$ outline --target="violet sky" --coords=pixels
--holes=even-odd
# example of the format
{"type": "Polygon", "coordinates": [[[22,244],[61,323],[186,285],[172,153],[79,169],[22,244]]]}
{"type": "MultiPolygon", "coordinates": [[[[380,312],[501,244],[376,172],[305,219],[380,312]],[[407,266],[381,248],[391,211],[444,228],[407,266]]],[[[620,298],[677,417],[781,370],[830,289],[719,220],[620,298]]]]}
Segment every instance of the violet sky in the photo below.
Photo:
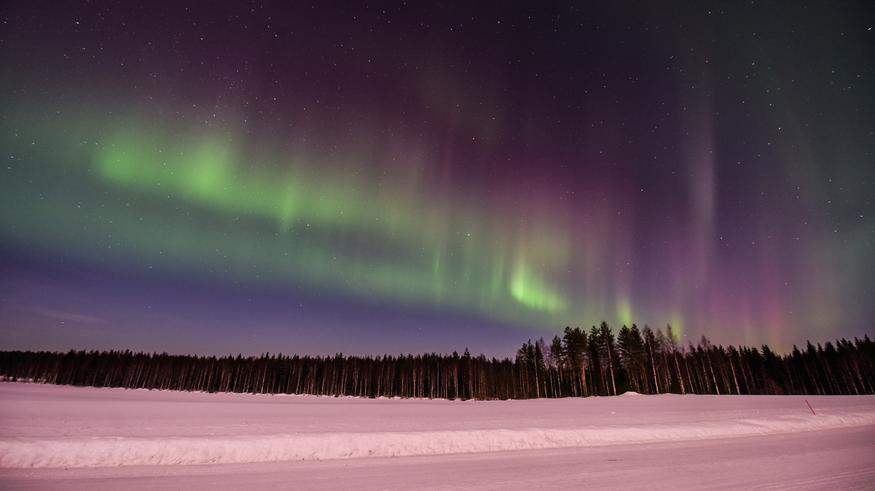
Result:
{"type": "Polygon", "coordinates": [[[875,317],[875,99],[875,12],[870,2],[608,2],[603,5],[566,2],[367,3],[339,2],[33,2],[6,2],[0,9],[0,149],[0,331],[7,349],[121,348],[196,353],[366,353],[471,350],[505,356],[528,337],[551,337],[566,326],[670,324],[687,342],[705,334],[716,343],[771,344],[783,351],[798,343],[872,334],[875,317]]]}

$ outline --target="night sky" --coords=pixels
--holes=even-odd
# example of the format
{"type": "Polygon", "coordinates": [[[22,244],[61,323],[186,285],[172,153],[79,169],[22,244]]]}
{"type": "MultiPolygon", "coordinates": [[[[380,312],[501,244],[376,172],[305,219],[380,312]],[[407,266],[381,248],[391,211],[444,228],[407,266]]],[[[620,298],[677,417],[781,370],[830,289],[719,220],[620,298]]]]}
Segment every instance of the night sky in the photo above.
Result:
{"type": "Polygon", "coordinates": [[[872,3],[820,2],[631,3],[621,6],[494,2],[362,4],[276,2],[4,2],[0,21],[0,335],[4,349],[124,348],[185,353],[384,353],[463,350],[506,356],[529,337],[551,337],[566,326],[670,324],[689,342],[705,334],[715,343],[771,344],[784,351],[796,343],[872,334],[875,316],[875,10],[872,3]]]}

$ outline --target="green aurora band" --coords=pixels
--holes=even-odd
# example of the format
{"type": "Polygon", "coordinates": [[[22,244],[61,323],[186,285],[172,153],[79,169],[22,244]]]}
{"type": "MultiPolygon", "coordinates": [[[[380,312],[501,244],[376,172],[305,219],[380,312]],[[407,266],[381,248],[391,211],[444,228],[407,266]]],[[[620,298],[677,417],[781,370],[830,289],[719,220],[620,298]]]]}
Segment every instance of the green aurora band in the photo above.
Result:
{"type": "Polygon", "coordinates": [[[451,203],[426,195],[421,177],[401,174],[394,185],[385,187],[363,176],[335,176],[318,168],[333,168],[310,161],[277,158],[262,165],[249,165],[227,135],[216,132],[191,135],[147,130],[127,120],[75,137],[50,129],[37,139],[51,142],[29,178],[42,180],[43,189],[57,189],[35,203],[8,188],[3,220],[19,240],[37,248],[60,241],[88,256],[103,243],[107,259],[126,265],[133,256],[148,269],[187,269],[241,283],[259,283],[324,288],[364,298],[385,299],[478,313],[485,317],[518,324],[561,323],[583,305],[564,292],[562,272],[568,265],[568,238],[560,231],[540,224],[527,231],[512,230],[476,208],[451,203]],[[10,212],[22,202],[30,202],[30,221],[10,212]],[[104,135],[86,147],[73,141],[94,141],[94,135],[104,135]],[[123,207],[106,205],[114,199],[124,203],[123,207]],[[98,213],[78,213],[85,208],[98,213]]]}
{"type": "MultiPolygon", "coordinates": [[[[47,257],[72,257],[142,274],[177,275],[222,284],[300,291],[474,316],[499,323],[554,332],[559,327],[606,320],[612,324],[671,324],[678,335],[693,330],[737,328],[743,340],[764,340],[778,346],[787,326],[789,305],[816,326],[832,326],[841,316],[841,278],[855,278],[853,271],[838,269],[839,257],[824,253],[834,243],[815,239],[784,258],[777,249],[761,245],[759,288],[748,291],[731,264],[720,265],[714,237],[714,181],[702,172],[688,182],[696,214],[681,234],[654,244],[645,257],[634,250],[639,225],[633,215],[618,216],[616,204],[592,199],[575,211],[540,194],[500,188],[485,197],[474,187],[445,186],[434,174],[435,162],[421,146],[401,144],[409,134],[379,141],[362,128],[362,140],[372,143],[340,153],[283,143],[281,136],[254,136],[236,128],[168,118],[156,110],[107,111],[99,116],[82,109],[34,110],[39,104],[22,101],[5,119],[2,141],[11,158],[0,186],[0,221],[6,246],[47,257]],[[796,265],[795,277],[819,277],[816,288],[787,288],[774,282],[783,263],[796,265]]],[[[598,182],[580,192],[597,195],[598,182]]],[[[851,248],[850,259],[868,254],[851,248]]]]}
{"type": "MultiPolygon", "coordinates": [[[[289,253],[275,265],[275,269],[299,275],[315,285],[332,286],[363,294],[375,293],[392,297],[470,307],[474,306],[489,311],[507,306],[508,295],[520,305],[533,310],[562,314],[566,312],[567,300],[537,271],[533,270],[524,252],[520,250],[513,264],[507,265],[501,254],[497,256],[470,232],[446,239],[452,225],[445,218],[447,211],[430,212],[414,201],[382,201],[373,194],[357,191],[366,186],[362,183],[341,183],[296,176],[293,171],[279,176],[273,173],[249,175],[237,168],[235,152],[219,139],[206,139],[179,149],[164,142],[144,143],[143,139],[120,137],[99,151],[95,158],[95,170],[107,183],[150,194],[168,194],[202,208],[273,222],[289,253]],[[417,251],[416,256],[400,262],[396,256],[386,261],[346,259],[328,244],[306,244],[287,236],[289,229],[301,226],[320,229],[327,234],[347,235],[353,230],[370,241],[417,251]],[[351,278],[343,278],[345,270],[354,272],[351,278]]],[[[462,210],[459,222],[466,224],[465,230],[487,230],[484,220],[462,210]]]]}

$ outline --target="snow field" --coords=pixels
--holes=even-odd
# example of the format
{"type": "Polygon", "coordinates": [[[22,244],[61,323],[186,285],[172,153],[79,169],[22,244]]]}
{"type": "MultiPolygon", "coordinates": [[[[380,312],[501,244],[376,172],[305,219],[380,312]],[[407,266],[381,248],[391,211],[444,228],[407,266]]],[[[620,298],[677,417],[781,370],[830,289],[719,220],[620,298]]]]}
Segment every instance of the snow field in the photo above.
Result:
{"type": "Polygon", "coordinates": [[[875,397],[687,396],[672,395],[523,401],[476,401],[378,400],[237,394],[208,394],[69,387],[0,383],[0,468],[59,468],[246,463],[451,454],[690,441],[784,434],[875,425],[875,397]],[[806,399],[817,411],[816,416],[807,408],[806,399]]]}

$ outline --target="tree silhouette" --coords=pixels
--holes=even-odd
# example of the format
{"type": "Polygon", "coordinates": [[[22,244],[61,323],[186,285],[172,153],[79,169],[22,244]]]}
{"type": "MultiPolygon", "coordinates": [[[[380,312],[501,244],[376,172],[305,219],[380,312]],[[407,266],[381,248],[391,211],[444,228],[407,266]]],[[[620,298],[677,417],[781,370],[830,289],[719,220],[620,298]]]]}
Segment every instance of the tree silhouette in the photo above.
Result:
{"type": "Polygon", "coordinates": [[[619,394],[627,389],[649,394],[666,392],[704,394],[872,394],[875,389],[875,343],[868,337],[817,344],[807,343],[804,350],[794,347],[790,354],[778,355],[770,347],[716,346],[703,336],[697,345],[681,348],[670,325],[665,333],[645,327],[639,332],[636,325],[621,327],[615,339],[609,326],[605,322],[587,332],[568,327],[547,346],[543,339],[524,342],[513,360],[472,356],[467,348],[464,353],[367,356],[289,356],[264,353],[258,356],[199,356],[123,351],[79,351],[60,352],[0,351],[0,375],[2,379],[84,386],[220,392],[277,393],[370,397],[405,397],[463,399],[516,399],[619,394]]]}

